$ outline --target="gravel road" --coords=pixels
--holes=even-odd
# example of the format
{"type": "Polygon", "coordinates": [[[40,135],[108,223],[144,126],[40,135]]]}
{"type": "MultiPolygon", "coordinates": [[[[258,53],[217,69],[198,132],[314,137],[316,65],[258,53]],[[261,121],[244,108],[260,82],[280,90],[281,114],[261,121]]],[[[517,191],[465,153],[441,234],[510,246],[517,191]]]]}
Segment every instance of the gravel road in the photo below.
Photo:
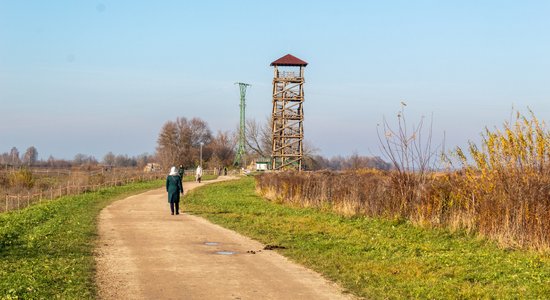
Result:
{"type": "MultiPolygon", "coordinates": [[[[158,189],[117,201],[104,209],[99,216],[99,238],[96,250],[97,273],[96,277],[100,299],[354,299],[350,295],[342,293],[342,289],[312,271],[294,263],[273,251],[263,250],[265,245],[185,212],[185,197],[182,202],[183,214],[171,216],[164,189],[158,189]]],[[[202,184],[192,182],[183,184],[186,192],[202,184]]],[[[222,177],[218,180],[230,179],[222,177]]]]}

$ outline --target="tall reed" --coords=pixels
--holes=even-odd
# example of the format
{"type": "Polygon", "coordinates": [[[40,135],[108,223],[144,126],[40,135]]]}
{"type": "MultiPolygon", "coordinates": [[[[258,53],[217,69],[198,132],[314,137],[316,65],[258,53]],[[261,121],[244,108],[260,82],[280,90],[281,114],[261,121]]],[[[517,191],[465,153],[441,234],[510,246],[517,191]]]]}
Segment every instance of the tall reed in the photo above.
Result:
{"type": "Polygon", "coordinates": [[[550,135],[544,123],[538,120],[531,110],[528,116],[516,113],[514,121],[504,123],[503,129],[490,130],[486,128],[482,136],[481,148],[471,141],[467,151],[457,148],[455,154],[464,173],[454,189],[463,206],[471,213],[475,213],[476,220],[474,229],[487,236],[495,238],[506,244],[520,246],[531,246],[537,248],[549,248],[550,241],[550,135]]]}
{"type": "Polygon", "coordinates": [[[342,214],[405,219],[424,226],[444,227],[454,230],[466,230],[498,241],[504,246],[536,249],[550,251],[550,133],[531,111],[527,117],[517,113],[514,121],[504,123],[503,129],[484,130],[480,147],[471,141],[466,152],[459,147],[453,152],[456,171],[442,173],[428,172],[421,173],[401,170],[385,172],[372,170],[338,173],[333,172],[267,173],[257,177],[257,192],[271,200],[306,206],[332,209],[342,214]]]}

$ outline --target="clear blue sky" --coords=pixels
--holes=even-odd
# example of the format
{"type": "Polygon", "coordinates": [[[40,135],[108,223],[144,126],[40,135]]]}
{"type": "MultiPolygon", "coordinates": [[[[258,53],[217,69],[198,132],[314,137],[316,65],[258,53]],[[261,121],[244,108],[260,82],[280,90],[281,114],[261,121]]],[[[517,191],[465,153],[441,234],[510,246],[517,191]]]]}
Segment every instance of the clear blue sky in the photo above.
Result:
{"type": "Polygon", "coordinates": [[[402,101],[406,101],[408,118],[413,122],[423,115],[432,115],[436,139],[445,131],[447,148],[465,144],[469,139],[477,140],[484,126],[494,127],[509,119],[512,105],[524,111],[530,106],[541,120],[550,121],[550,1],[205,1],[0,1],[0,152],[5,152],[15,145],[21,152],[34,144],[41,157],[71,158],[77,153],[93,155],[100,160],[106,152],[134,155],[155,150],[157,137],[162,124],[179,116],[199,117],[207,121],[213,131],[235,129],[239,119],[239,93],[235,81],[252,83],[247,96],[247,117],[265,121],[271,110],[272,61],[288,53],[309,62],[306,71],[305,135],[307,140],[328,156],[355,152],[365,155],[379,155],[376,126],[384,116],[393,121],[402,101]]]}

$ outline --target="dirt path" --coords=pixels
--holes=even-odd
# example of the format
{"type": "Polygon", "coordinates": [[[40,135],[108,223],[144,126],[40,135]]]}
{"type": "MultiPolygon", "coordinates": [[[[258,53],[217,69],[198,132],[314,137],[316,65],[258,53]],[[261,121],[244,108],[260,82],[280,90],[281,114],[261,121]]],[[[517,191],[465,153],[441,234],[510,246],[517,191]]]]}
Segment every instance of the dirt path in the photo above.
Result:
{"type": "MultiPolygon", "coordinates": [[[[184,213],[176,216],[170,215],[165,189],[158,189],[115,202],[103,210],[99,217],[99,241],[96,251],[97,273],[96,281],[99,287],[99,298],[104,299],[352,299],[352,296],[342,294],[340,288],[324,279],[316,273],[293,263],[273,251],[264,250],[252,255],[246,251],[263,249],[264,245],[195,216],[185,213],[185,199],[182,206],[184,213]],[[228,255],[216,253],[220,251],[236,252],[228,255]]],[[[184,183],[185,192],[199,185],[196,183],[184,183]]]]}

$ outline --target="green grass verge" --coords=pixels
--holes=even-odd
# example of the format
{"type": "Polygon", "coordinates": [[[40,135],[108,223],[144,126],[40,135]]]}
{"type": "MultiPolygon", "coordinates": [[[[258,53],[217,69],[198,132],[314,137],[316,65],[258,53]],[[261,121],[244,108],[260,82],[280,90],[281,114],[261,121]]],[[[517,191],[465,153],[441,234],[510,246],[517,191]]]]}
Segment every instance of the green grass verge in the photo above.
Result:
{"type": "Polygon", "coordinates": [[[143,191],[163,186],[164,180],[136,183],[118,187],[108,188],[95,192],[65,197],[34,205],[23,210],[0,214],[0,299],[92,299],[96,297],[96,289],[94,281],[94,265],[93,251],[97,235],[97,217],[101,209],[113,201],[143,191]]]}
{"type": "Polygon", "coordinates": [[[190,213],[203,216],[215,223],[237,231],[266,244],[273,244],[286,247],[280,253],[314,270],[339,283],[350,292],[359,296],[376,299],[408,299],[412,298],[433,299],[473,299],[480,298],[513,299],[523,298],[532,299],[548,299],[550,295],[550,257],[538,253],[501,249],[492,242],[459,233],[453,233],[443,230],[432,230],[415,227],[406,222],[392,221],[360,217],[351,218],[317,210],[291,207],[273,203],[256,196],[253,178],[245,178],[238,181],[226,182],[208,185],[190,192],[183,202],[184,209],[190,213]]]}

